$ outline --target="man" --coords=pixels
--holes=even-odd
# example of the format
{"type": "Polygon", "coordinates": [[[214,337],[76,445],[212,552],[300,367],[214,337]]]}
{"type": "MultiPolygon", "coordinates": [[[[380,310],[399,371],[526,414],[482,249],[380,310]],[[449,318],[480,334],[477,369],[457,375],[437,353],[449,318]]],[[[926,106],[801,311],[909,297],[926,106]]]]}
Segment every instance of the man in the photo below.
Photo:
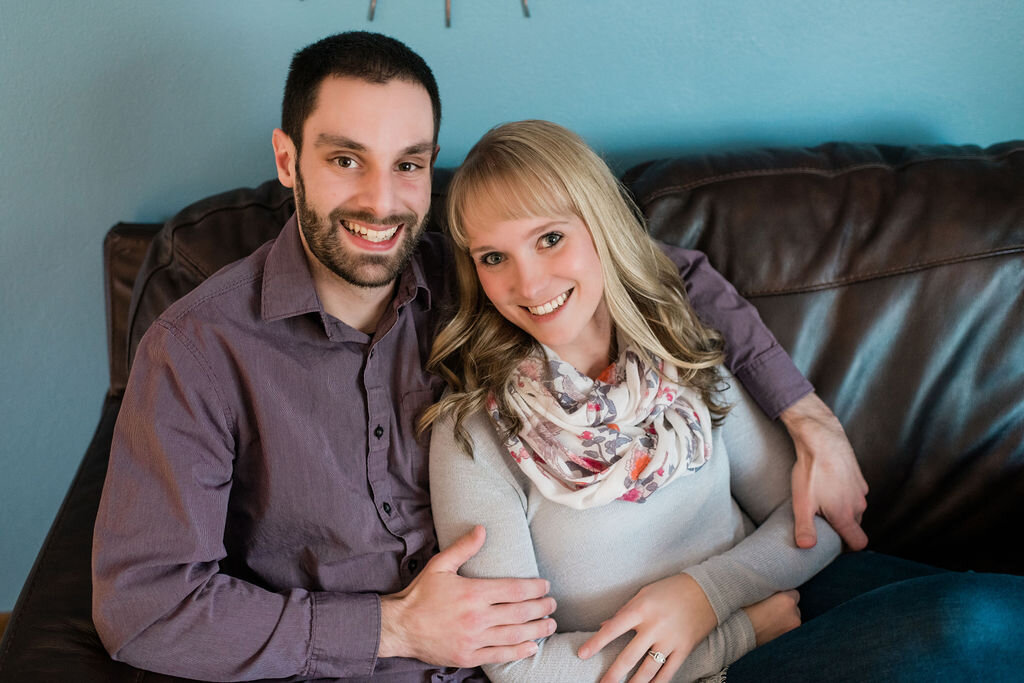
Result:
{"type": "MultiPolygon", "coordinates": [[[[426,450],[413,425],[421,410],[438,398],[442,381],[422,370],[448,285],[450,253],[439,234],[423,234],[440,119],[440,103],[433,75],[420,57],[395,40],[371,33],[334,35],[295,54],[285,91],[281,128],[272,135],[279,181],[294,189],[297,211],[276,240],[221,271],[167,310],[151,327],[139,346],[117,426],[94,538],[94,621],[112,656],[150,670],[213,680],[370,677],[399,681],[458,680],[481,675],[468,667],[526,657],[537,648],[532,641],[554,632],[554,602],[543,579],[477,580],[459,577],[456,570],[484,543],[485,530],[478,528],[443,553],[436,553],[426,477],[426,450]]],[[[822,505],[852,545],[864,545],[856,519],[863,510],[864,484],[840,426],[761,324],[753,309],[692,251],[683,267],[696,309],[729,341],[732,368],[769,412],[780,412],[801,454],[793,479],[804,530],[822,505]]]]}

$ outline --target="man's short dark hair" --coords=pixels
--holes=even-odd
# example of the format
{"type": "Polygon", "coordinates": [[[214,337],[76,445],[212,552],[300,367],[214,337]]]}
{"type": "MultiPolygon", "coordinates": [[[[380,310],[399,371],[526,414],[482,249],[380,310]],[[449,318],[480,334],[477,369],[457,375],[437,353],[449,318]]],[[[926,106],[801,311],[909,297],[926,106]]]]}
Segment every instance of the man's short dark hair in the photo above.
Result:
{"type": "Polygon", "coordinates": [[[434,121],[434,141],[436,145],[441,117],[441,106],[437,84],[431,71],[423,59],[403,43],[385,35],[367,32],[346,32],[327,37],[298,51],[293,57],[286,82],[282,106],[282,129],[294,142],[297,152],[301,151],[303,125],[315,108],[320,85],[328,77],[353,77],[370,83],[381,84],[397,79],[422,85],[430,96],[434,121]]]}

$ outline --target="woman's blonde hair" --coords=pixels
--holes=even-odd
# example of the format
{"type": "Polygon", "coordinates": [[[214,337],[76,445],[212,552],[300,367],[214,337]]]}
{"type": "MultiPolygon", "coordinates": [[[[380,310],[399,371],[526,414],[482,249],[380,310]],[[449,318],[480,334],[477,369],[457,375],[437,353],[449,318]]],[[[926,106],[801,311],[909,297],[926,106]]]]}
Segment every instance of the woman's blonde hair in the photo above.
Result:
{"type": "Polygon", "coordinates": [[[424,413],[419,426],[424,430],[441,416],[454,415],[457,440],[469,451],[470,445],[462,420],[484,407],[491,392],[509,429],[504,439],[521,427],[508,405],[505,387],[515,368],[526,358],[541,351],[537,341],[502,316],[483,293],[468,246],[466,226],[482,214],[506,219],[576,216],[588,227],[601,263],[606,307],[619,336],[645,356],[661,358],[678,369],[681,381],[696,389],[717,419],[728,411],[717,399],[719,376],[716,368],[724,360],[722,336],[701,323],[690,306],[676,266],[650,238],[638,208],[604,162],[575,133],[548,121],[531,120],[502,124],[490,130],[473,147],[449,185],[447,197],[448,226],[454,245],[458,298],[457,311],[436,338],[426,367],[445,378],[452,391],[424,413]]]}

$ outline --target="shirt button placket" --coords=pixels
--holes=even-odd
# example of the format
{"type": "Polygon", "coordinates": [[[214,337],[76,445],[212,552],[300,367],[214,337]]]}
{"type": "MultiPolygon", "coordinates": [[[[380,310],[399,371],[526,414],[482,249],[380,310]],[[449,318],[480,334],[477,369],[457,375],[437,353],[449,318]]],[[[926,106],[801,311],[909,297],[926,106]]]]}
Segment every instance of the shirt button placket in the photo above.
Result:
{"type": "MultiPolygon", "coordinates": [[[[385,417],[384,391],[380,381],[375,349],[370,349],[364,375],[364,380],[369,395],[368,406],[371,420],[369,425],[374,425],[371,432],[374,438],[370,445],[370,453],[380,453],[381,443],[386,433],[384,423],[378,421],[385,417]]],[[[389,500],[390,488],[385,480],[386,472],[381,469],[384,458],[371,456],[367,464],[371,488],[378,503],[385,526],[391,529],[391,524],[388,520],[395,511],[389,500]]]]}

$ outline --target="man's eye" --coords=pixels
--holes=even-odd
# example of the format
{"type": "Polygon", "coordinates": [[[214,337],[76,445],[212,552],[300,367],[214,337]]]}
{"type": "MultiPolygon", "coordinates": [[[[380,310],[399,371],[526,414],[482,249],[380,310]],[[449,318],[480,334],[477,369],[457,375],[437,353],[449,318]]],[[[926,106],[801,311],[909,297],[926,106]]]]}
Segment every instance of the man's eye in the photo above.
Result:
{"type": "Polygon", "coordinates": [[[480,262],[485,265],[491,266],[498,265],[502,260],[502,256],[499,254],[494,252],[490,252],[481,257],[480,262]]]}
{"type": "Polygon", "coordinates": [[[397,167],[400,172],[406,173],[413,172],[422,168],[420,165],[412,162],[400,162],[397,167]]]}
{"type": "Polygon", "coordinates": [[[548,233],[542,236],[541,242],[544,247],[551,247],[558,243],[562,239],[563,235],[556,232],[551,232],[553,233],[548,233]]]}
{"type": "Polygon", "coordinates": [[[356,161],[350,157],[344,156],[340,156],[342,157],[337,157],[333,160],[335,164],[343,168],[352,168],[356,166],[356,161]]]}

